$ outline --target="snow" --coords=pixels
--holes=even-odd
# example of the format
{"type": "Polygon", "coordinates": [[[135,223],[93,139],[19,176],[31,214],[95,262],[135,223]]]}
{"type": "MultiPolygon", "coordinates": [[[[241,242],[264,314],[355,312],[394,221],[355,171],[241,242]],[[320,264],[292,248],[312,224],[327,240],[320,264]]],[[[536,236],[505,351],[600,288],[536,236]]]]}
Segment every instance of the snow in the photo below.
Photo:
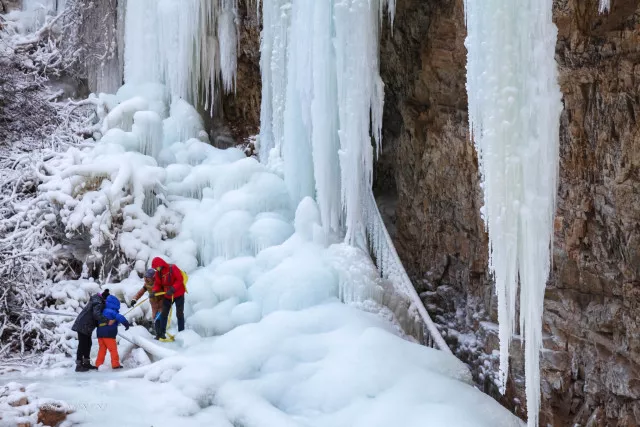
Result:
{"type": "Polygon", "coordinates": [[[468,34],[466,44],[468,52],[467,85],[471,130],[479,157],[484,201],[482,213],[489,235],[490,254],[489,267],[494,276],[499,304],[498,313],[500,328],[500,366],[503,391],[508,373],[508,350],[516,325],[516,297],[520,293],[519,331],[525,338],[525,367],[527,404],[530,426],[537,426],[540,401],[539,353],[542,342],[542,317],[544,292],[549,273],[559,158],[559,118],[562,107],[554,56],[557,30],[552,21],[552,1],[527,1],[522,4],[506,3],[487,6],[486,2],[467,0],[465,5],[468,34]]]}
{"type": "Polygon", "coordinates": [[[386,322],[348,306],[335,302],[299,311],[281,311],[264,318],[261,322],[241,326],[216,339],[196,340],[181,348],[178,355],[122,372],[110,371],[45,378],[35,377],[38,381],[30,386],[31,392],[43,396],[54,396],[76,409],[67,421],[93,425],[178,425],[311,426],[388,426],[393,425],[518,426],[522,423],[487,396],[469,385],[471,380],[466,365],[442,352],[413,344],[394,335],[386,322]],[[106,410],[95,410],[99,402],[106,410]]]}

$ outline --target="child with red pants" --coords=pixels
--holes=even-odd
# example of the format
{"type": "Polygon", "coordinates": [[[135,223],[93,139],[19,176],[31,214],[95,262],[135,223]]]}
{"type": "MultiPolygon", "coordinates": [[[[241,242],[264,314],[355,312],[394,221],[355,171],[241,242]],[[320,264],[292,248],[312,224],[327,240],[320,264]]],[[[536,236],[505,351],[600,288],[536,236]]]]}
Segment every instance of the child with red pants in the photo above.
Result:
{"type": "Polygon", "coordinates": [[[106,298],[103,316],[109,320],[115,320],[114,324],[100,324],[97,329],[97,334],[99,345],[99,350],[95,365],[97,367],[101,366],[104,362],[107,351],[109,351],[111,359],[111,365],[113,369],[119,369],[123,367],[120,364],[118,351],[116,342],[117,328],[119,324],[123,324],[128,331],[130,325],[126,318],[119,313],[120,306],[120,302],[114,295],[110,295],[106,298]]]}

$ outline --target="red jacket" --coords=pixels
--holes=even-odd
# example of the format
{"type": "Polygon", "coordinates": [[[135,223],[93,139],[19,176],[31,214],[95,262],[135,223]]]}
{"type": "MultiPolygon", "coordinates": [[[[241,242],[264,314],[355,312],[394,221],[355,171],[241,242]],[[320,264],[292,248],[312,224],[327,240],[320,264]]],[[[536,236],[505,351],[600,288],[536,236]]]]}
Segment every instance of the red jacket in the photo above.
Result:
{"type": "Polygon", "coordinates": [[[153,292],[167,292],[172,285],[174,289],[173,295],[164,294],[165,299],[170,299],[179,297],[185,295],[185,289],[183,281],[183,276],[181,270],[174,264],[170,265],[161,258],[157,257],[152,260],[151,267],[156,270],[155,282],[153,288],[153,292]]]}

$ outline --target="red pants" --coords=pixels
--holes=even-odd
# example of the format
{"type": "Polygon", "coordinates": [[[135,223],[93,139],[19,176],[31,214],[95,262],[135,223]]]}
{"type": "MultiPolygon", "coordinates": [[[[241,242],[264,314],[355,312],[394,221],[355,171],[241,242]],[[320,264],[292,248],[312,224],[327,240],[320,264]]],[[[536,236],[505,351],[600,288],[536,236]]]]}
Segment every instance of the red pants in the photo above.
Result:
{"type": "Polygon", "coordinates": [[[115,338],[98,338],[99,345],[99,349],[95,365],[97,367],[101,366],[104,362],[107,351],[108,349],[110,354],[111,360],[111,364],[112,368],[120,367],[119,356],[117,346],[115,338]]]}

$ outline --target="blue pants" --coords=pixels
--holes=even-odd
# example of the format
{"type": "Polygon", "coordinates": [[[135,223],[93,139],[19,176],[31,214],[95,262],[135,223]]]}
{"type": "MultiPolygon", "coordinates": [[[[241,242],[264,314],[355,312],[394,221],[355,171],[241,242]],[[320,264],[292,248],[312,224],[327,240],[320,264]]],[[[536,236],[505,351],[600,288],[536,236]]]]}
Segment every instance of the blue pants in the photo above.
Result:
{"type": "MultiPolygon", "coordinates": [[[[166,330],[170,309],[172,304],[172,300],[165,298],[163,301],[162,310],[156,315],[156,319],[154,319],[157,338],[165,338],[166,330]]],[[[178,321],[178,331],[184,330],[184,295],[174,299],[173,301],[176,307],[176,313],[178,321]]]]}

